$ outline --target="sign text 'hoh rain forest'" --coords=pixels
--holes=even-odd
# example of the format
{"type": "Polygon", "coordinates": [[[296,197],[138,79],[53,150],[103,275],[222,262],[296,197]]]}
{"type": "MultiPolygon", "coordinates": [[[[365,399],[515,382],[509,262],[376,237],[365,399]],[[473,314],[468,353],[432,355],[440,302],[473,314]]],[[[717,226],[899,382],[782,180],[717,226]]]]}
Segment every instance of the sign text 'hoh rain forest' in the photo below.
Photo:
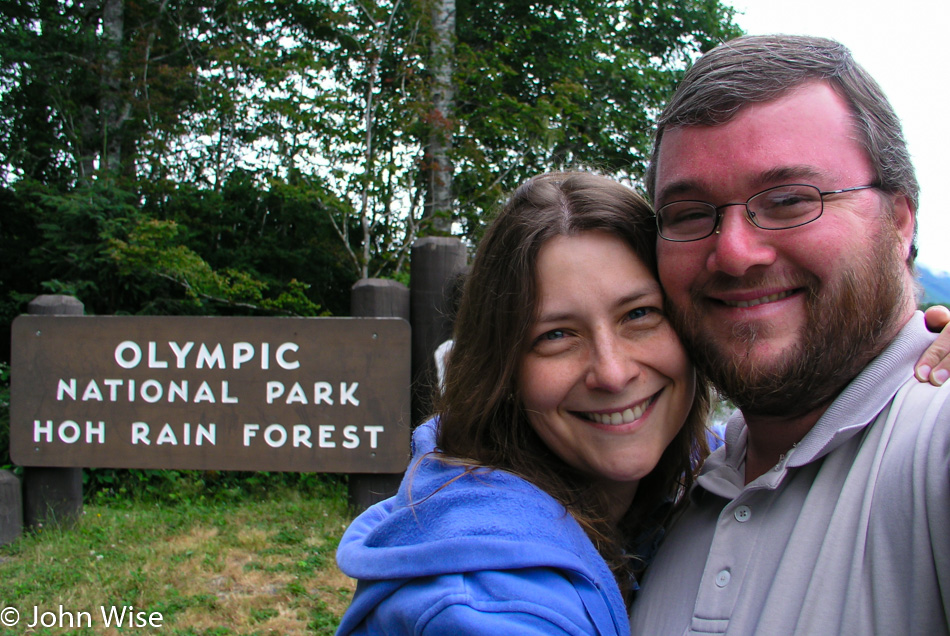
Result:
{"type": "Polygon", "coordinates": [[[408,459],[410,383],[410,336],[408,323],[400,319],[325,318],[128,317],[19,316],[14,322],[11,385],[11,456],[15,463],[27,466],[206,469],[365,473],[403,471],[408,459]]]}

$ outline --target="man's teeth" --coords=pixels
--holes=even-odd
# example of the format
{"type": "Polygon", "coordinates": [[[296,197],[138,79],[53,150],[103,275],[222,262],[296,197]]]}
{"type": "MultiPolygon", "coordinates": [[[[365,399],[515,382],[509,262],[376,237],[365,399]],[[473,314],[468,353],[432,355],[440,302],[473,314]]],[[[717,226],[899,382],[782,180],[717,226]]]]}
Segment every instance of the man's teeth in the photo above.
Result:
{"type": "Polygon", "coordinates": [[[782,292],[762,297],[748,301],[722,301],[727,305],[732,307],[745,308],[751,307],[770,302],[773,302],[787,297],[791,295],[794,291],[788,290],[782,292]]]}
{"type": "Polygon", "coordinates": [[[643,415],[653,400],[651,399],[635,407],[626,409],[622,412],[606,413],[585,413],[586,417],[592,421],[606,425],[618,425],[631,423],[643,416],[643,415]]]}

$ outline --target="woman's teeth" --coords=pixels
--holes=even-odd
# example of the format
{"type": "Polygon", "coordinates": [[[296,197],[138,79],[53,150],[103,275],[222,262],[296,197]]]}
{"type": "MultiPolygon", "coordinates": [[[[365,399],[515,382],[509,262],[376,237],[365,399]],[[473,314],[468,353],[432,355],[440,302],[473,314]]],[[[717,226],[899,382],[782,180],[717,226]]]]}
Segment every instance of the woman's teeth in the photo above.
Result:
{"type": "Polygon", "coordinates": [[[654,398],[650,398],[636,406],[625,410],[611,413],[584,413],[585,418],[604,425],[618,425],[631,423],[642,417],[645,412],[653,402],[654,398]]]}

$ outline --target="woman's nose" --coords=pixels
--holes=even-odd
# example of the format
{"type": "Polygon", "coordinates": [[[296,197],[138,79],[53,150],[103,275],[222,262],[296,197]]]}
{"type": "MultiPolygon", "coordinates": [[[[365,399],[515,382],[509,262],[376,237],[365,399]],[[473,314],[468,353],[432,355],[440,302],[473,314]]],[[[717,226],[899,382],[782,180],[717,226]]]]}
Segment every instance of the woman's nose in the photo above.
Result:
{"type": "Polygon", "coordinates": [[[586,384],[589,389],[611,392],[618,392],[624,389],[640,372],[640,367],[634,356],[630,345],[617,338],[602,338],[594,347],[591,355],[586,380],[586,384]]]}

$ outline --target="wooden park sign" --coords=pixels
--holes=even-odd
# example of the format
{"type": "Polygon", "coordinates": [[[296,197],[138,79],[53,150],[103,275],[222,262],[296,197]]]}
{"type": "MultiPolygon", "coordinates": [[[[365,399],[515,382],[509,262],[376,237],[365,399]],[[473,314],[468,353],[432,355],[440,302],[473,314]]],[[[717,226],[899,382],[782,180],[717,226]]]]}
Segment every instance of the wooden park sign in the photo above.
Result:
{"type": "Polygon", "coordinates": [[[384,318],[276,318],[19,316],[13,323],[10,448],[12,461],[23,466],[141,468],[363,473],[396,473],[405,469],[408,460],[410,404],[410,327],[404,320],[384,318]]]}

